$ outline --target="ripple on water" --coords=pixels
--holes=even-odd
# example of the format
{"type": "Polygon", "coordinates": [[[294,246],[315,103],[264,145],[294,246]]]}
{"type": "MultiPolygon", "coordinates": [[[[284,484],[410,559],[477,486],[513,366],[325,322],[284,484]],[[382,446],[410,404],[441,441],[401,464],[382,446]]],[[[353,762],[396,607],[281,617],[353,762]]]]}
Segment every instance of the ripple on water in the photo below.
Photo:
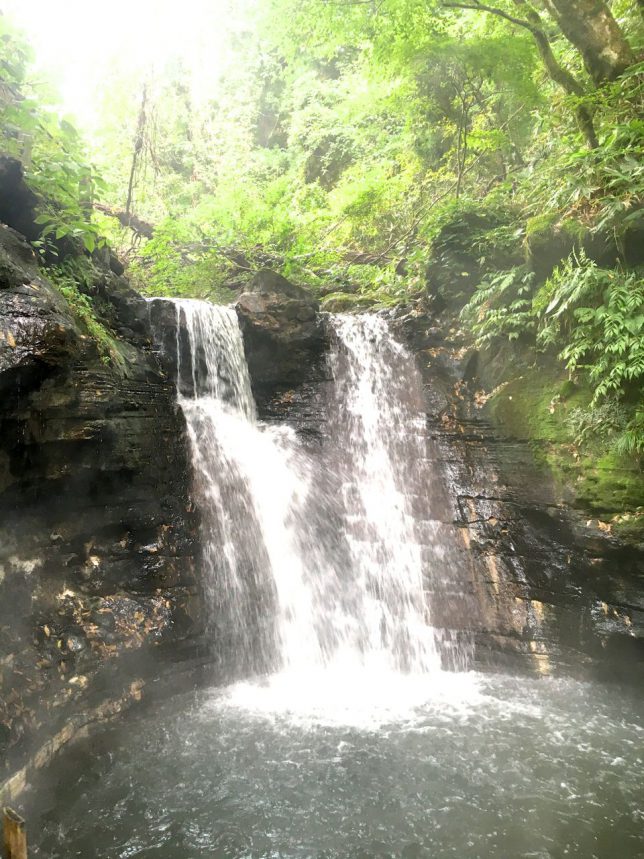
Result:
{"type": "Polygon", "coordinates": [[[35,857],[154,857],[160,859],[211,857],[296,857],[374,859],[525,857],[641,857],[644,853],[644,804],[642,788],[643,706],[631,692],[568,680],[530,680],[469,674],[431,679],[406,678],[351,678],[333,687],[325,676],[285,676],[172,699],[150,714],[131,719],[91,747],[80,760],[65,759],[51,773],[50,794],[44,784],[34,796],[35,857]],[[76,783],[68,778],[70,765],[82,774],[76,783]]]}

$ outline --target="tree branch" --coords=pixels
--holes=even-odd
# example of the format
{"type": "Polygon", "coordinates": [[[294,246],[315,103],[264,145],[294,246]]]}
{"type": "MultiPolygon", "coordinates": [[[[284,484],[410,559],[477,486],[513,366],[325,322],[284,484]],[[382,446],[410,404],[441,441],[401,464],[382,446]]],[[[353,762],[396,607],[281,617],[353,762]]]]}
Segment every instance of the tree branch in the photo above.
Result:
{"type": "MultiPolygon", "coordinates": [[[[445,7],[458,8],[488,12],[526,29],[531,33],[536,43],[538,51],[551,79],[569,94],[581,98],[585,93],[584,88],[572,73],[560,64],[553,51],[547,33],[540,15],[526,0],[511,0],[526,16],[527,20],[517,18],[501,9],[481,3],[477,0],[470,3],[449,2],[441,4],[445,7]]],[[[575,113],[579,127],[591,149],[597,148],[598,144],[591,111],[583,104],[578,104],[575,109],[575,113]]]]}
{"type": "Polygon", "coordinates": [[[116,210],[104,204],[95,202],[93,205],[94,209],[118,220],[123,227],[128,227],[139,236],[150,239],[153,237],[155,226],[137,217],[130,212],[121,210],[116,210]]]}
{"type": "Polygon", "coordinates": [[[535,32],[535,28],[530,22],[517,18],[498,8],[479,3],[475,1],[473,4],[454,2],[441,3],[444,8],[455,8],[479,11],[484,11],[501,17],[516,25],[523,27],[533,33],[535,32]]]}

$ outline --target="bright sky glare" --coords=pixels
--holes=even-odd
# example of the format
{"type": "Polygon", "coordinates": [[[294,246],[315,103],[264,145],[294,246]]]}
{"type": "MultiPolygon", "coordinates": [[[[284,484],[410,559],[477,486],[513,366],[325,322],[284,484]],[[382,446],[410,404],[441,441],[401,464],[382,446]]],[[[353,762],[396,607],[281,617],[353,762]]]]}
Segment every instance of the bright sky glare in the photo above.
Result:
{"type": "Polygon", "coordinates": [[[179,56],[194,73],[193,77],[203,90],[211,87],[228,62],[230,31],[243,27],[245,12],[252,3],[223,0],[111,0],[101,5],[79,0],[0,0],[0,10],[25,31],[36,53],[37,65],[56,83],[65,107],[89,133],[95,129],[101,104],[100,96],[106,79],[114,69],[132,70],[134,80],[142,73],[153,74],[171,57],[179,56]]]}

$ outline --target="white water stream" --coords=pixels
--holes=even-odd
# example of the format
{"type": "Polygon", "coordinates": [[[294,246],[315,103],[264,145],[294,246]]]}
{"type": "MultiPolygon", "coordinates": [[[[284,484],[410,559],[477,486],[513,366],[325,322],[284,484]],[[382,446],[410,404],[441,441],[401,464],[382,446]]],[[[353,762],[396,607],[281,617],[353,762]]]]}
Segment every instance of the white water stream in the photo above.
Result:
{"type": "Polygon", "coordinates": [[[313,458],[290,427],[263,425],[257,420],[240,331],[234,310],[194,300],[176,300],[179,402],[187,421],[202,522],[203,562],[214,644],[239,677],[264,676],[263,686],[240,685],[232,692],[251,706],[292,710],[327,711],[341,704],[342,719],[349,708],[365,716],[379,706],[406,710],[410,702],[427,695],[427,683],[418,684],[419,675],[432,675],[432,687],[459,684],[458,677],[441,672],[440,634],[433,628],[423,584],[422,547],[416,535],[413,498],[424,491],[424,427],[420,383],[412,356],[393,337],[384,319],[376,316],[331,316],[332,346],[330,361],[335,390],[327,406],[327,425],[322,452],[313,458]]]}

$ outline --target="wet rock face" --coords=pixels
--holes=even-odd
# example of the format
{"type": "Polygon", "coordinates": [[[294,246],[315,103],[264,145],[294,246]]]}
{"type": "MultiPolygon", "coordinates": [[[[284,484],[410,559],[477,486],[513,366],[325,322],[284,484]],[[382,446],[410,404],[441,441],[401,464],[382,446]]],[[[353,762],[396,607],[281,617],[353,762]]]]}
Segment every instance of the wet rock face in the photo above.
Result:
{"type": "Polygon", "coordinates": [[[311,366],[319,361],[327,344],[327,338],[317,301],[305,290],[267,268],[256,275],[246,292],[239,297],[235,307],[239,317],[254,394],[259,406],[277,395],[301,384],[309,374],[311,366]]]}
{"type": "MultiPolygon", "coordinates": [[[[640,550],[602,531],[586,512],[556,493],[550,473],[536,462],[531,438],[510,432],[495,420],[480,395],[484,384],[489,388],[484,360],[464,339],[448,308],[438,315],[409,309],[388,314],[400,338],[416,355],[424,379],[428,445],[433,480],[425,491],[431,510],[426,544],[424,579],[434,624],[442,629],[448,665],[450,643],[474,639],[475,662],[480,666],[527,670],[545,674],[567,671],[633,678],[641,675],[644,650],[644,558],[640,550]],[[433,545],[450,546],[446,554],[437,555],[433,545]]],[[[293,425],[314,450],[324,435],[332,378],[325,360],[302,361],[289,387],[266,383],[264,364],[252,360],[255,330],[245,326],[246,346],[261,419],[293,425]]],[[[274,354],[266,347],[267,361],[274,354]]]]}
{"type": "Polygon", "coordinates": [[[108,267],[98,269],[90,289],[117,350],[111,358],[101,353],[59,291],[45,278],[26,242],[7,226],[0,226],[0,782],[75,711],[89,706],[92,699],[120,694],[159,650],[185,648],[200,632],[195,568],[197,521],[189,496],[190,478],[182,415],[176,406],[174,382],[160,367],[145,334],[145,303],[108,267]]]}
{"type": "Polygon", "coordinates": [[[575,495],[563,496],[546,468],[540,467],[533,452],[534,439],[496,421],[482,394],[483,380],[487,385],[485,357],[476,354],[446,317],[431,318],[421,311],[400,313],[394,321],[400,336],[416,353],[425,381],[427,423],[439,487],[432,487],[438,517],[453,534],[452,568],[462,572],[453,596],[454,611],[440,620],[457,633],[460,627],[474,632],[479,664],[525,666],[544,674],[563,669],[637,681],[644,678],[644,554],[641,546],[620,539],[599,527],[597,520],[575,504],[575,495]]]}
{"type": "Polygon", "coordinates": [[[0,198],[0,222],[10,225],[30,240],[37,239],[41,229],[35,224],[37,197],[24,183],[22,164],[18,160],[5,156],[0,156],[0,187],[2,191],[0,198]]]}

